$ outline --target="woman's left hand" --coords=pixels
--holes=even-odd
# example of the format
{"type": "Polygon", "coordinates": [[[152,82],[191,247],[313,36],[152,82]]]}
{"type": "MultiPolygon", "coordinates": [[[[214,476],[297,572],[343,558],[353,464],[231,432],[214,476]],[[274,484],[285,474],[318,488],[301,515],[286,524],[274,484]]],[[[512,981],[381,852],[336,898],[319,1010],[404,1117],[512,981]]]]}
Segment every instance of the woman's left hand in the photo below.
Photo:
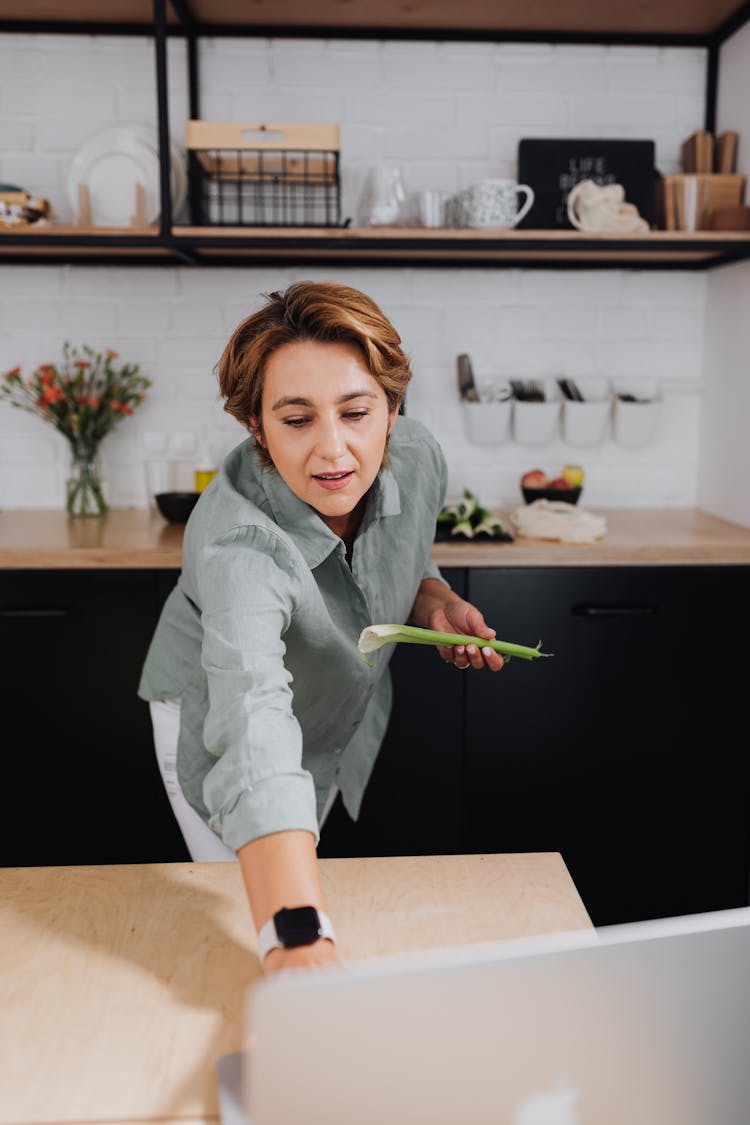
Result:
{"type": "MultiPolygon", "coordinates": [[[[440,631],[474,636],[480,638],[493,639],[496,635],[496,631],[487,625],[482,614],[474,605],[454,595],[430,609],[428,628],[440,631]]],[[[465,646],[438,646],[438,652],[442,659],[460,669],[471,667],[478,669],[486,667],[492,671],[501,671],[504,662],[501,654],[488,647],[481,647],[474,645],[465,646]]]]}

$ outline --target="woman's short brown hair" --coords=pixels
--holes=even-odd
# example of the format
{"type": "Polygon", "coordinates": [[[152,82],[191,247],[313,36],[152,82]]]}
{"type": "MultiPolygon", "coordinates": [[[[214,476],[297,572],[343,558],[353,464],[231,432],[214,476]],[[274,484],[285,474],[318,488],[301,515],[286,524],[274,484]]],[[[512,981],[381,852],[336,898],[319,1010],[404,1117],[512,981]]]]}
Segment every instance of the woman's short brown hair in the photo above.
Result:
{"type": "MultiPolygon", "coordinates": [[[[251,417],[260,417],[265,366],[270,355],[283,345],[303,341],[348,344],[358,349],[370,373],[384,389],[390,412],[399,407],[412,374],[410,361],[402,349],[400,337],[391,323],[372,299],[357,289],[336,283],[301,281],[290,286],[286,291],[264,294],[267,304],[243,321],[233,332],[216,367],[221,393],[225,400],[224,409],[247,428],[251,417]]],[[[273,464],[265,450],[259,443],[257,449],[262,462],[267,465],[273,464]]]]}

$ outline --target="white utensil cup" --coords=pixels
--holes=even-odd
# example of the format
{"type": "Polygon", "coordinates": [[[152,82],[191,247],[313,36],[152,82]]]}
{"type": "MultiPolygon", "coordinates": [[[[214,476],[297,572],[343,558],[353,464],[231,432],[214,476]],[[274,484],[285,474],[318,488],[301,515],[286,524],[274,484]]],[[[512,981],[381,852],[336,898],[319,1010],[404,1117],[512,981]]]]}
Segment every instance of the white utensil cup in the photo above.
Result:
{"type": "Polygon", "coordinates": [[[597,446],[603,441],[609,429],[612,410],[612,391],[607,379],[579,378],[574,381],[584,397],[582,402],[565,399],[562,406],[562,431],[564,440],[569,444],[579,446],[597,446]]]}
{"type": "Polygon", "coordinates": [[[554,381],[545,381],[545,402],[532,402],[513,400],[513,435],[516,442],[523,445],[542,445],[547,444],[559,436],[561,405],[558,389],[554,381]]]}
{"type": "Polygon", "coordinates": [[[620,444],[626,446],[643,446],[654,438],[661,409],[661,394],[656,380],[640,380],[634,379],[615,382],[614,425],[614,438],[620,444]],[[618,396],[622,393],[632,394],[638,401],[632,402],[622,401],[618,396]]]}
{"type": "Polygon", "coordinates": [[[468,437],[475,445],[501,445],[509,439],[513,402],[509,399],[501,402],[462,402],[468,437]]]}

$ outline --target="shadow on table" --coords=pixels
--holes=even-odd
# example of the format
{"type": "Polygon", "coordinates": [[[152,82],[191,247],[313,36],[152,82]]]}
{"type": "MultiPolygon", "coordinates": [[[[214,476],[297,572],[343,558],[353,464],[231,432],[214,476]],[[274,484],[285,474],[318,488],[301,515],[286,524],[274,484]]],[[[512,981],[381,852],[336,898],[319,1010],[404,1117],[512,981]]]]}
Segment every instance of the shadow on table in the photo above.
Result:
{"type": "Polygon", "coordinates": [[[196,1009],[210,1009],[220,1017],[219,1029],[207,1038],[204,1065],[185,1077],[169,1095],[168,1116],[218,1115],[215,1065],[218,1058],[242,1048],[244,1005],[249,986],[261,976],[251,941],[242,942],[243,927],[249,937],[254,932],[237,863],[61,868],[0,869],[0,898],[6,915],[11,908],[43,933],[84,945],[105,956],[130,962],[160,981],[178,1005],[196,1009]]]}

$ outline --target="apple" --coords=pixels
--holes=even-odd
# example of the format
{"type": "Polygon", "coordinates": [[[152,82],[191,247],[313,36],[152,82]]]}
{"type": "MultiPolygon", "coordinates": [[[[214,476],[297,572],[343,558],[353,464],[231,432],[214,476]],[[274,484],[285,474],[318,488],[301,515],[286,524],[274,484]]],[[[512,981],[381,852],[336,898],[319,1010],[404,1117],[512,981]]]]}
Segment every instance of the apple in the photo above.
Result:
{"type": "Polygon", "coordinates": [[[521,478],[521,488],[541,489],[546,488],[548,483],[547,475],[540,469],[534,469],[523,474],[521,478]]]}
{"type": "Polygon", "coordinates": [[[570,487],[581,487],[584,479],[584,470],[580,465],[574,464],[566,464],[562,469],[560,474],[568,483],[570,487]]]}
{"type": "Polygon", "coordinates": [[[546,487],[551,490],[570,490],[571,486],[568,481],[564,477],[560,476],[549,481],[546,487]]]}

